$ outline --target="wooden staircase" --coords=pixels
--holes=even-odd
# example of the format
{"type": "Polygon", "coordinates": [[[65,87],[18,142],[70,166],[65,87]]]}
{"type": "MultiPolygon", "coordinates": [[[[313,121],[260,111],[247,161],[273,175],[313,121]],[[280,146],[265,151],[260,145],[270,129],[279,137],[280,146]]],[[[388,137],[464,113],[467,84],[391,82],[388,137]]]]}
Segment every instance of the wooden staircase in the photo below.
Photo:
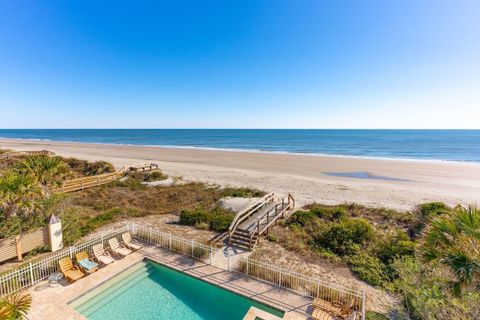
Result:
{"type": "Polygon", "coordinates": [[[289,194],[287,199],[280,199],[277,195],[272,192],[237,214],[228,229],[228,243],[240,248],[248,250],[252,250],[258,242],[260,236],[264,233],[268,233],[268,229],[273,225],[277,223],[278,219],[284,216],[285,213],[293,209],[295,204],[294,198],[289,194]]]}

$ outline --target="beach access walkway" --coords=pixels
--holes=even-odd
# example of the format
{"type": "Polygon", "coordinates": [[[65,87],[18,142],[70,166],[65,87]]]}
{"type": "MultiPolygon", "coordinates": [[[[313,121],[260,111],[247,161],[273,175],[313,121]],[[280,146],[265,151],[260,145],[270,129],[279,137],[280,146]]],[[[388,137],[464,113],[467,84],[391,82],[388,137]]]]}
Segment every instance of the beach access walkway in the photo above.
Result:
{"type": "Polygon", "coordinates": [[[236,214],[228,229],[228,243],[243,249],[252,250],[258,242],[259,236],[264,233],[268,233],[269,227],[277,223],[278,218],[284,217],[285,214],[293,209],[295,205],[295,201],[290,193],[286,199],[280,199],[276,194],[272,192],[263,197],[242,211],[236,214]]]}

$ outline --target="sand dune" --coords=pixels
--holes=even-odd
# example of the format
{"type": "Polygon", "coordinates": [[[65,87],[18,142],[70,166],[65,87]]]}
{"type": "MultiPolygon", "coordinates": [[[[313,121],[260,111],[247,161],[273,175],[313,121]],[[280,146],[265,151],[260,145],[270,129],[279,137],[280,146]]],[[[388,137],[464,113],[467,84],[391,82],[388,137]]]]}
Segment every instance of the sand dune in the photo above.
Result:
{"type": "Polygon", "coordinates": [[[104,160],[112,162],[117,168],[129,164],[152,162],[159,163],[165,173],[174,176],[181,176],[187,180],[235,186],[248,186],[283,194],[292,193],[300,205],[313,202],[332,204],[347,202],[354,202],[371,206],[408,210],[420,203],[431,201],[443,201],[451,205],[475,203],[480,197],[480,164],[468,163],[390,160],[319,156],[242,152],[136,146],[40,141],[13,139],[0,139],[0,148],[19,150],[33,150],[48,149],[62,156],[75,157],[90,160],[104,160]],[[350,177],[350,172],[362,176],[369,174],[370,178],[358,178],[350,177]],[[339,173],[344,176],[329,175],[339,173]]]}

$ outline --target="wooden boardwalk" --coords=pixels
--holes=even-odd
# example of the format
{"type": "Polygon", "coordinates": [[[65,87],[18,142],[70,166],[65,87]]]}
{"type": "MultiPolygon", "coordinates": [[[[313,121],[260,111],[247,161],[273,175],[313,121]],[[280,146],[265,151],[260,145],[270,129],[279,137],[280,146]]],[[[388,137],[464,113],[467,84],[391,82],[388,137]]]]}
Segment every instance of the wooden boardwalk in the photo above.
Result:
{"type": "Polygon", "coordinates": [[[20,156],[25,156],[42,155],[51,156],[56,154],[52,152],[47,150],[41,150],[39,151],[22,151],[10,152],[6,152],[0,155],[0,159],[7,159],[20,156]]]}
{"type": "Polygon", "coordinates": [[[251,250],[258,242],[258,237],[264,233],[267,233],[270,226],[277,223],[278,219],[284,216],[285,213],[293,209],[295,204],[294,198],[289,194],[287,199],[281,199],[273,193],[270,193],[259,200],[244,210],[238,213],[237,214],[228,229],[228,243],[244,249],[251,250]]]}
{"type": "Polygon", "coordinates": [[[57,193],[68,192],[72,192],[85,189],[103,185],[110,183],[117,180],[124,176],[130,172],[150,172],[159,170],[159,166],[156,164],[146,164],[142,165],[131,166],[125,167],[118,171],[111,173],[100,174],[98,175],[72,179],[64,181],[61,187],[53,189],[52,192],[57,193]]]}

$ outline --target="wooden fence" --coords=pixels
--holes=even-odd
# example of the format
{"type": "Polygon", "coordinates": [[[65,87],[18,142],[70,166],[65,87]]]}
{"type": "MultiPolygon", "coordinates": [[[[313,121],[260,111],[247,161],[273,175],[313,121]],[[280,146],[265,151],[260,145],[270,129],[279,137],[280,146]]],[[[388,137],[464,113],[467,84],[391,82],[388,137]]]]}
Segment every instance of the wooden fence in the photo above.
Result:
{"type": "Polygon", "coordinates": [[[5,239],[0,239],[0,262],[2,262],[16,257],[20,260],[22,260],[22,255],[32,250],[42,246],[49,245],[48,225],[46,226],[27,233],[21,234],[11,238],[5,239]]]}

